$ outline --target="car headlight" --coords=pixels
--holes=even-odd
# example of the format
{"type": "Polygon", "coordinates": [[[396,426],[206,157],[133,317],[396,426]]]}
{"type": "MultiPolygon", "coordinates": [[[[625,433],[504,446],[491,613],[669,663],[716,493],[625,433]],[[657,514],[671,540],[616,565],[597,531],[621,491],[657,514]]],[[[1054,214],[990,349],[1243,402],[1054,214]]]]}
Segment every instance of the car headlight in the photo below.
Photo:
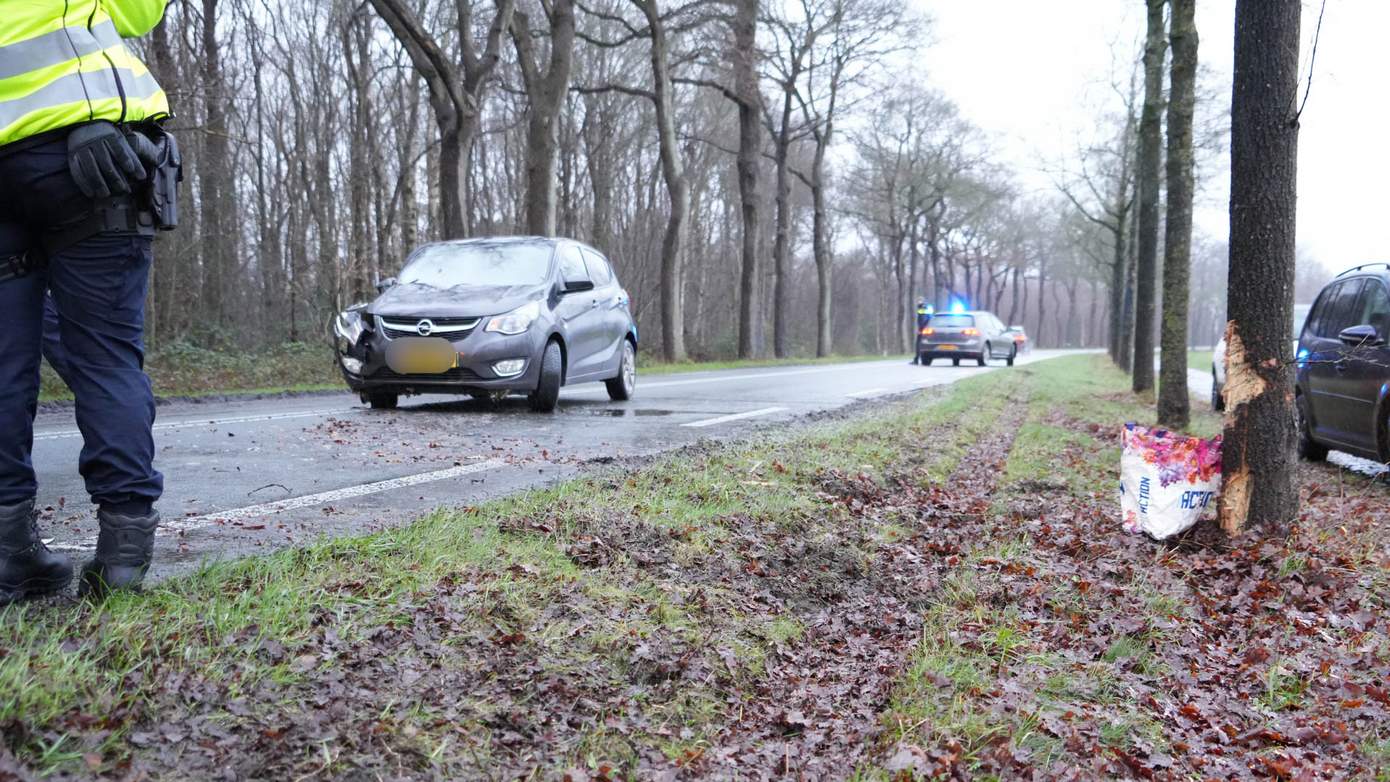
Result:
{"type": "Polygon", "coordinates": [[[532,301],[507,313],[491,318],[485,327],[485,331],[507,335],[514,335],[523,333],[529,329],[539,317],[541,310],[539,301],[532,301]]]}
{"type": "Polygon", "coordinates": [[[367,329],[367,325],[362,316],[362,311],[358,309],[349,309],[339,314],[334,321],[333,329],[340,352],[344,352],[357,344],[362,335],[367,329]]]}

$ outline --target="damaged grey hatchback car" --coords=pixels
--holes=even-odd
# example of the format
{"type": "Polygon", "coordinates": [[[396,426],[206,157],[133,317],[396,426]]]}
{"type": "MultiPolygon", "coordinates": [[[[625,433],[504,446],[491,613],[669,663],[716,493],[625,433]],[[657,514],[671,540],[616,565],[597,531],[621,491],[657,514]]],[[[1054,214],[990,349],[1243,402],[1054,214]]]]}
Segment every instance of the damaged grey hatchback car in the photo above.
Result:
{"type": "Polygon", "coordinates": [[[400,395],[434,393],[497,397],[513,393],[526,393],[534,410],[548,412],[555,408],[561,386],[602,380],[612,400],[629,400],[635,391],[637,331],[630,309],[630,300],[605,257],[593,248],[572,240],[529,237],[509,237],[449,241],[426,244],[410,254],[398,278],[382,281],[376,300],[351,307],[336,317],[333,330],[337,361],[348,386],[374,408],[395,408],[400,395]]]}

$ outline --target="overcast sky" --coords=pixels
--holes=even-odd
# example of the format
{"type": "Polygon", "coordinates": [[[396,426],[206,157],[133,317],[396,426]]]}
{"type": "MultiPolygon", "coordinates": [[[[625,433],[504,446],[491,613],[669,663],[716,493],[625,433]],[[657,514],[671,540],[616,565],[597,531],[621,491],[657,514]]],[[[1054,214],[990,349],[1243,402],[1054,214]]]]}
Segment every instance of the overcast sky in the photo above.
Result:
{"type": "MultiPolygon", "coordinates": [[[[954,99],[968,118],[993,135],[1000,150],[1016,167],[1022,186],[1044,190],[1051,186],[1045,171],[1075,150],[1079,139],[1096,133],[1096,108],[1105,101],[1115,57],[1134,51],[1144,27],[1144,0],[915,0],[933,18],[932,39],[920,61],[927,81],[954,99]]],[[[1298,240],[1301,253],[1334,271],[1370,260],[1390,260],[1386,237],[1390,214],[1390,54],[1390,0],[1327,0],[1308,104],[1303,116],[1299,143],[1298,240]]],[[[1197,0],[1200,62],[1211,84],[1218,87],[1222,113],[1229,109],[1234,0],[1197,0]]],[[[1196,216],[1199,232],[1224,240],[1227,234],[1226,204],[1229,172],[1209,169],[1196,216]]],[[[1320,2],[1304,2],[1302,59],[1304,80],[1320,2]]]]}

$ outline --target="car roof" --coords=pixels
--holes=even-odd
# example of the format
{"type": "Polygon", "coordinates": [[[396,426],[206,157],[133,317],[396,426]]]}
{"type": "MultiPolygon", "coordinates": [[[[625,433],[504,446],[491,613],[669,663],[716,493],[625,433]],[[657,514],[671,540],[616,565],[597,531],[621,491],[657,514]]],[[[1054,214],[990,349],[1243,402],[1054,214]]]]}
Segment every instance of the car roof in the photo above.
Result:
{"type": "Polygon", "coordinates": [[[530,245],[557,246],[561,244],[572,244],[591,251],[606,258],[606,254],[586,243],[566,237],[547,237],[531,235],[512,235],[506,236],[476,237],[457,239],[432,241],[419,246],[464,246],[481,244],[492,245],[510,245],[517,246],[530,245]]]}
{"type": "Polygon", "coordinates": [[[1346,270],[1340,273],[1329,283],[1345,279],[1372,277],[1383,279],[1390,278],[1390,262],[1379,261],[1362,264],[1346,270]]]}

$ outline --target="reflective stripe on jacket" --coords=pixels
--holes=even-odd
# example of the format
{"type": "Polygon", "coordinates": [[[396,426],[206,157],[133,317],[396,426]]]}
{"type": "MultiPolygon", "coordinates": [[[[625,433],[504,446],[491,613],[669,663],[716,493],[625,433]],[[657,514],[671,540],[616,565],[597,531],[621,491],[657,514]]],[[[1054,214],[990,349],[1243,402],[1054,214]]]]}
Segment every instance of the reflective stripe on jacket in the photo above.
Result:
{"type": "Polygon", "coordinates": [[[47,131],[95,120],[136,121],[168,114],[167,97],[143,63],[128,50],[122,39],[144,35],[160,21],[167,0],[0,0],[0,147],[47,131]]]}

